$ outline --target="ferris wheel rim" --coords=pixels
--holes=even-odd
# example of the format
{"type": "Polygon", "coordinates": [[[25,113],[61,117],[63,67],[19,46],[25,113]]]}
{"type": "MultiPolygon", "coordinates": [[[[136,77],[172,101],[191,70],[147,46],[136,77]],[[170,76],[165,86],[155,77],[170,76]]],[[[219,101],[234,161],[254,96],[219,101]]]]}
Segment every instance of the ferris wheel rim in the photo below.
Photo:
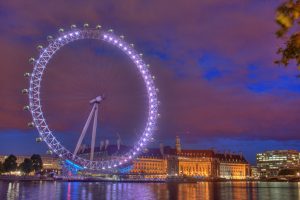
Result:
{"type": "Polygon", "coordinates": [[[114,169],[129,163],[135,157],[140,154],[142,150],[151,139],[151,137],[156,126],[158,115],[158,107],[157,90],[154,83],[154,78],[152,77],[147,65],[142,58],[133,47],[133,45],[128,44],[123,37],[119,37],[110,30],[106,31],[102,30],[98,27],[94,29],[85,27],[81,29],[79,28],[74,28],[68,32],[60,31],[59,35],[55,38],[51,38],[48,46],[44,48],[40,48],[40,53],[38,58],[33,63],[33,71],[30,77],[29,89],[28,93],[29,99],[29,107],[33,120],[33,124],[37,129],[42,139],[53,152],[63,159],[72,161],[80,165],[85,169],[98,170],[109,170],[114,169]],[[96,39],[101,40],[117,48],[127,55],[137,68],[144,81],[148,96],[148,106],[149,106],[146,126],[143,131],[142,136],[138,139],[136,144],[126,153],[119,159],[113,159],[102,161],[95,161],[86,159],[74,154],[62,145],[56,138],[48,126],[42,110],[42,106],[40,98],[40,89],[43,75],[48,63],[60,48],[70,43],[85,39],[96,39]]]}

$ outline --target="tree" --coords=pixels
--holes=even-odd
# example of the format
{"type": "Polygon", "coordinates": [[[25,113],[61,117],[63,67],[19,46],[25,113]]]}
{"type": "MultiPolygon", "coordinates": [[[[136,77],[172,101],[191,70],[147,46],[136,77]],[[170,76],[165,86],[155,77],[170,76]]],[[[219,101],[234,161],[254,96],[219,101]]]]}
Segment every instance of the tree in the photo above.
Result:
{"type": "Polygon", "coordinates": [[[33,163],[31,159],[27,158],[24,159],[24,160],[19,166],[20,169],[23,173],[28,174],[34,170],[33,167],[33,163]]]}
{"type": "Polygon", "coordinates": [[[17,165],[16,160],[17,160],[16,156],[12,155],[9,155],[5,160],[3,164],[4,171],[6,172],[15,171],[17,169],[17,165]]]}
{"type": "Polygon", "coordinates": [[[35,172],[40,172],[43,167],[43,163],[40,155],[36,154],[34,154],[31,156],[32,166],[35,172]]]}
{"type": "Polygon", "coordinates": [[[4,171],[3,163],[1,161],[0,163],[0,173],[1,175],[4,171]]]}
{"type": "Polygon", "coordinates": [[[277,53],[282,57],[278,60],[274,62],[286,66],[291,62],[289,61],[295,60],[298,66],[299,71],[300,69],[300,33],[299,29],[300,25],[300,0],[287,0],[277,8],[276,21],[279,26],[279,28],[276,33],[277,37],[283,39],[284,43],[284,46],[279,48],[277,53]]]}

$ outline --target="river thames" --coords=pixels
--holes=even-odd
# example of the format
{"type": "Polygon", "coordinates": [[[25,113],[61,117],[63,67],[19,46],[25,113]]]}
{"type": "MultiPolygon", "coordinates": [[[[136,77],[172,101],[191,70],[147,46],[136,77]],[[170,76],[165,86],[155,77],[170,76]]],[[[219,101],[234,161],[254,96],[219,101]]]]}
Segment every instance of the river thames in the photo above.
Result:
{"type": "Polygon", "coordinates": [[[144,200],[156,199],[160,200],[169,199],[174,200],[178,199],[182,200],[199,199],[211,199],[215,200],[220,199],[230,199],[239,200],[248,199],[277,200],[300,199],[300,183],[272,182],[208,182],[173,184],[159,183],[132,183],[84,182],[44,182],[0,182],[0,199],[24,199],[28,200],[41,199],[45,200],[62,199],[66,200],[77,199],[120,199],[125,200],[146,199],[144,200]]]}

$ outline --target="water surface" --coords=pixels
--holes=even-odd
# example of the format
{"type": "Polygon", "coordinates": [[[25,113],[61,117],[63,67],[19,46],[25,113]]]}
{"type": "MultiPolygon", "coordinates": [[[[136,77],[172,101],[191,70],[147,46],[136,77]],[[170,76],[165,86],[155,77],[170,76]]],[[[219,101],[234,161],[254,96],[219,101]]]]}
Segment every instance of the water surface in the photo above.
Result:
{"type": "Polygon", "coordinates": [[[115,183],[61,182],[44,182],[0,182],[0,199],[21,199],[28,200],[41,199],[45,200],[62,199],[68,200],[79,199],[94,199],[133,200],[137,199],[139,200],[146,199],[144,200],[156,199],[160,200],[169,199],[174,200],[178,199],[180,200],[201,199],[216,200],[221,199],[228,200],[232,199],[237,200],[251,199],[252,200],[260,199],[265,200],[287,200],[291,199],[296,200],[300,199],[300,183],[270,182],[217,182],[213,183],[209,182],[178,184],[152,183],[115,183]]]}

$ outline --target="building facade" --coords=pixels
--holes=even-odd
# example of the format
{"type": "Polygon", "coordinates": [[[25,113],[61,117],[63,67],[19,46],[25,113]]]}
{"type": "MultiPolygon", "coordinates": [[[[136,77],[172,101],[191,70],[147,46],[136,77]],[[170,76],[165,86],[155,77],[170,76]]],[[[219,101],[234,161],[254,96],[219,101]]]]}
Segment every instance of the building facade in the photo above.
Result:
{"type": "Polygon", "coordinates": [[[299,152],[295,150],[274,150],[272,151],[267,151],[260,153],[256,154],[257,167],[260,177],[265,177],[265,178],[277,176],[280,170],[285,169],[293,169],[298,168],[300,167],[299,158],[299,152]]]}
{"type": "Polygon", "coordinates": [[[217,154],[216,156],[218,159],[219,164],[218,165],[219,172],[218,175],[220,178],[229,179],[244,179],[250,175],[250,166],[249,164],[242,155],[233,154],[229,154],[225,153],[226,154],[217,154]]]}
{"type": "MultiPolygon", "coordinates": [[[[176,137],[176,144],[174,149],[168,146],[164,147],[161,143],[160,148],[153,148],[145,149],[143,153],[133,161],[132,165],[126,166],[118,171],[123,174],[137,175],[146,178],[164,178],[168,176],[186,176],[202,178],[212,178],[235,179],[245,179],[250,175],[249,164],[241,154],[223,153],[217,153],[213,150],[190,150],[182,148],[179,137],[176,137]]],[[[100,160],[104,158],[121,156],[130,149],[129,147],[120,145],[121,146],[110,145],[103,148],[96,148],[95,156],[95,160],[100,160]]],[[[59,174],[63,168],[60,161],[57,157],[51,156],[41,156],[43,161],[43,167],[45,171],[49,172],[53,171],[59,174]]],[[[89,158],[90,150],[87,148],[82,151],[80,156],[89,158]]],[[[17,156],[17,160],[18,166],[26,158],[30,158],[30,156],[17,156]]],[[[0,156],[0,162],[4,162],[5,156],[0,156]]]]}
{"type": "Polygon", "coordinates": [[[251,170],[250,175],[252,179],[259,179],[260,178],[260,174],[257,167],[255,166],[251,166],[251,170]]]}
{"type": "Polygon", "coordinates": [[[188,176],[209,177],[213,177],[218,175],[217,166],[216,160],[214,156],[214,152],[209,150],[181,150],[178,154],[177,152],[178,160],[178,174],[181,175],[188,176]]]}
{"type": "Polygon", "coordinates": [[[167,173],[167,160],[162,158],[152,157],[147,157],[143,156],[145,157],[138,157],[133,163],[132,169],[130,171],[131,174],[145,175],[146,178],[165,178],[167,173]]]}
{"type": "Polygon", "coordinates": [[[155,176],[156,175],[161,176],[165,173],[165,176],[188,176],[202,178],[213,178],[236,179],[246,179],[250,174],[250,168],[249,164],[241,154],[240,155],[229,153],[223,154],[217,153],[213,150],[190,150],[182,149],[179,138],[176,136],[176,142],[175,149],[168,147],[157,149],[151,149],[149,150],[134,161],[133,167],[130,173],[135,173],[155,176]]]}

